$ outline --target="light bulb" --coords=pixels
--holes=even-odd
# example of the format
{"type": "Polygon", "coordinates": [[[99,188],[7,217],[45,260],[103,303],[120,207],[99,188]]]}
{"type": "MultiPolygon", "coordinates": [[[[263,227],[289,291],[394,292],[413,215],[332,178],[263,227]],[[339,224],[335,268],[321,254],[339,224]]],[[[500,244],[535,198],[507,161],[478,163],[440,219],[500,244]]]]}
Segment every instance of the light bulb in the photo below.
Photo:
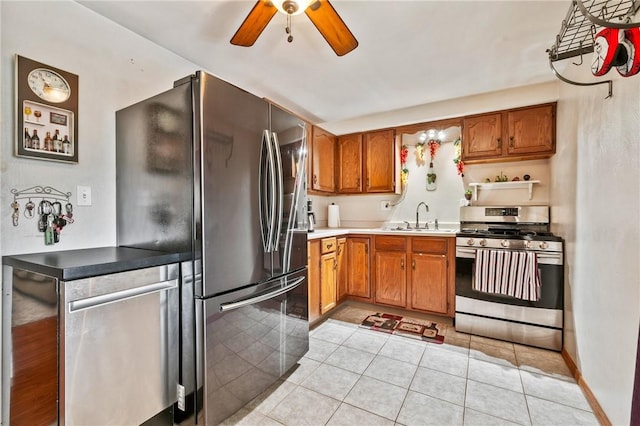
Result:
{"type": "Polygon", "coordinates": [[[443,140],[445,137],[445,133],[443,131],[439,131],[438,134],[438,138],[439,140],[443,140]]]}
{"type": "Polygon", "coordinates": [[[429,138],[433,139],[434,138],[436,133],[434,129],[430,129],[428,133],[429,138]]]}

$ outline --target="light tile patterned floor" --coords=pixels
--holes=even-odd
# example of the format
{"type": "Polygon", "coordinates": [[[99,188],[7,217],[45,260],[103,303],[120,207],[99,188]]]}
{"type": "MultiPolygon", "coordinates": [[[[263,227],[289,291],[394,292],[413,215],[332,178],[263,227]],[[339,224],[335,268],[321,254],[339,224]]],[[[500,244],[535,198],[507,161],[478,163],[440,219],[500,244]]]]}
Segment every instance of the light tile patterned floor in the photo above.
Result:
{"type": "Polygon", "coordinates": [[[445,342],[439,345],[362,329],[358,325],[375,307],[358,304],[348,304],[340,307],[324,322],[311,331],[310,350],[299,363],[299,367],[225,421],[225,425],[368,425],[595,425],[599,423],[559,353],[456,332],[452,325],[441,318],[404,313],[417,318],[434,320],[444,325],[445,342]]]}

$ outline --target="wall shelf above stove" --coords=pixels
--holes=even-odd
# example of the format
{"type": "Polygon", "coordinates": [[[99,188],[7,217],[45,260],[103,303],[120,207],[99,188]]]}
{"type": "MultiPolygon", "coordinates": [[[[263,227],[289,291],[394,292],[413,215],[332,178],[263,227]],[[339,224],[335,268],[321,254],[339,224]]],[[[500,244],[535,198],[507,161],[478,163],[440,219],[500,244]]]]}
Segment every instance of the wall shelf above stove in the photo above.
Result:
{"type": "Polygon", "coordinates": [[[469,186],[473,188],[473,199],[477,201],[478,197],[477,197],[479,189],[489,190],[496,189],[528,189],[529,199],[530,201],[532,199],[533,187],[534,184],[538,184],[541,182],[538,180],[530,180],[528,181],[512,181],[506,182],[484,183],[469,183],[469,186]]]}

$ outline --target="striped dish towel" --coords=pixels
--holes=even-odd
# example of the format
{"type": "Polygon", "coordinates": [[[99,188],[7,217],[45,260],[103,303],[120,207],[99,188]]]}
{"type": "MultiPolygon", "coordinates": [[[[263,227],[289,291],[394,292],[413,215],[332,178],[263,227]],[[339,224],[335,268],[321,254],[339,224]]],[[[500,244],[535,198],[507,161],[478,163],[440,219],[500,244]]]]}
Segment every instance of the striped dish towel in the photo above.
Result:
{"type": "Polygon", "coordinates": [[[502,294],[529,301],[538,301],[540,296],[540,280],[536,253],[523,251],[506,251],[500,250],[478,249],[476,253],[475,264],[475,273],[473,289],[481,292],[502,294]]]}

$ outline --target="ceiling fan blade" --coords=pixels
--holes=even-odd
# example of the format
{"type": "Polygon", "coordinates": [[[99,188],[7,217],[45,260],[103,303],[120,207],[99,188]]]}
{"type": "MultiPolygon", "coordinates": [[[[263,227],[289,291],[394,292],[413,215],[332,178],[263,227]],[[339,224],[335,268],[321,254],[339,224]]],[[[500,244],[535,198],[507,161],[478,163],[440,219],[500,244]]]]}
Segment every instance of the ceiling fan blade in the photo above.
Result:
{"type": "Polygon", "coordinates": [[[328,0],[317,0],[306,9],[305,13],[316,27],[337,55],[342,56],[350,52],[358,46],[358,42],[328,0]]]}
{"type": "Polygon", "coordinates": [[[248,47],[253,45],[264,29],[276,13],[277,9],[272,4],[270,0],[258,0],[250,12],[232,38],[230,42],[235,45],[248,47]]]}

